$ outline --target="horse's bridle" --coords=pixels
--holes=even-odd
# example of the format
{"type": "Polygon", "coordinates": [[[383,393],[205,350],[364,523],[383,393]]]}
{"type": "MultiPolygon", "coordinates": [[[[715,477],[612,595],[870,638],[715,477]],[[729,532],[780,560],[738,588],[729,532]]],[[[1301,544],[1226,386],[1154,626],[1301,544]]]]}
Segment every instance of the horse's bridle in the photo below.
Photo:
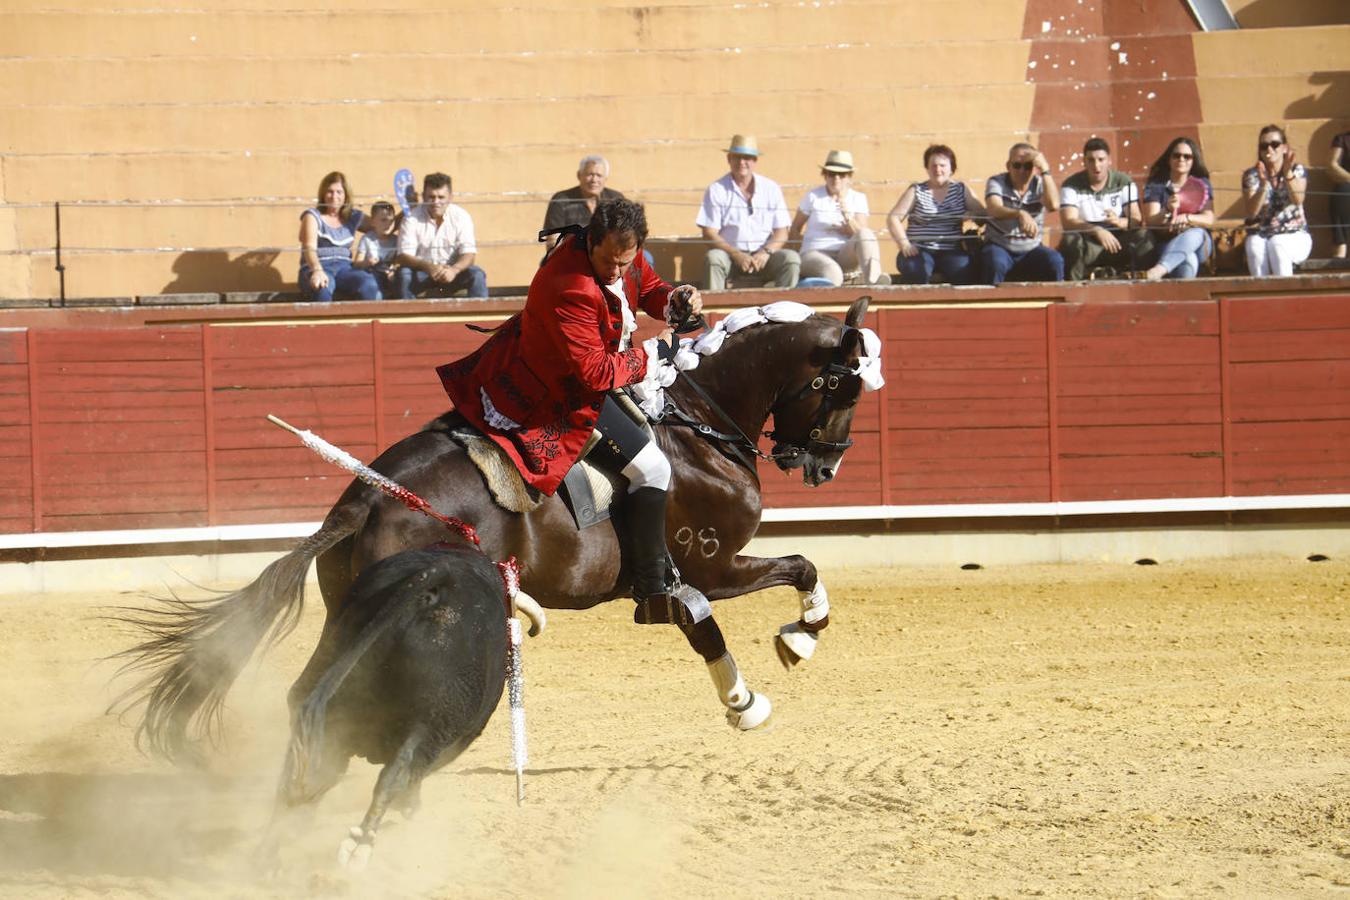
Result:
{"type": "Polygon", "coordinates": [[[668,398],[662,419],[673,418],[681,424],[690,426],[708,439],[724,443],[742,463],[753,469],[753,462],[746,454],[790,469],[804,464],[808,455],[844,451],[853,445],[852,439],[836,442],[820,440],[831,412],[856,405],[857,393],[840,403],[838,398],[845,394],[845,377],[858,375],[843,357],[843,344],[851,326],[845,326],[831,359],[819,373],[786,398],[781,397],[769,408],[777,423],[778,412],[816,392],[823,394],[816,419],[804,443],[799,440],[780,438],[777,428],[762,434],[775,442],[772,452],[764,453],[758,446],[703,388],[686,371],[679,371],[679,375],[731,429],[731,433],[719,432],[681,410],[668,398]]]}
{"type": "Polygon", "coordinates": [[[834,351],[834,356],[821,372],[787,398],[780,398],[770,409],[776,424],[779,410],[798,402],[816,391],[822,394],[815,421],[804,444],[798,441],[779,439],[778,428],[764,434],[776,443],[771,458],[782,465],[785,460],[789,469],[804,463],[807,455],[821,456],[833,452],[843,453],[855,443],[850,437],[838,442],[826,441],[820,439],[830,416],[834,411],[851,407],[857,403],[857,391],[841,400],[847,393],[844,388],[846,376],[858,376],[852,367],[843,361],[843,343],[852,326],[845,326],[839,344],[834,351]]]}

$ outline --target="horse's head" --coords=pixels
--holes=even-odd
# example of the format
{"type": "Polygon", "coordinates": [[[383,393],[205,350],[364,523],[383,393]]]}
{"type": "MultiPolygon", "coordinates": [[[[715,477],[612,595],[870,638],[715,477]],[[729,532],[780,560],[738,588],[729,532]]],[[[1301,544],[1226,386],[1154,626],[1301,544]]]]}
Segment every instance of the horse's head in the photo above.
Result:
{"type": "Polygon", "coordinates": [[[794,371],[772,408],[775,429],[768,435],[774,440],[773,459],[782,471],[802,467],[804,483],[813,488],[833,479],[840,469],[844,453],[852,444],[849,434],[858,399],[864,386],[859,370],[859,358],[865,355],[863,331],[859,331],[870,299],[863,297],[852,303],[841,334],[834,328],[820,331],[808,357],[794,371]]]}

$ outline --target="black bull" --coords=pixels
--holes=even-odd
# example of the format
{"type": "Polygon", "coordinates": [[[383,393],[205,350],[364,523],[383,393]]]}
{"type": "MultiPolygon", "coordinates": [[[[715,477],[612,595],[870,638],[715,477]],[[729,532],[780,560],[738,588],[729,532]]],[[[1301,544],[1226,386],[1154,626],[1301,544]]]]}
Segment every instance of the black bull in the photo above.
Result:
{"type": "Polygon", "coordinates": [[[482,731],[502,696],[507,645],[507,604],[503,582],[496,566],[476,548],[465,545],[442,545],[418,550],[406,550],[371,565],[359,575],[290,694],[292,736],[278,790],[278,816],[263,850],[275,853],[289,808],[312,805],[340,779],[353,755],[382,766],[367,813],[344,844],[341,861],[363,865],[385,814],[392,804],[409,813],[417,808],[423,776],[455,759],[482,731]]]}
{"type": "MultiPolygon", "coordinates": [[[[427,546],[445,537],[443,526],[355,480],[327,515],[320,529],[238,591],[207,602],[180,601],[136,615],[151,637],[121,654],[146,675],[127,695],[146,704],[137,740],[168,759],[195,758],[198,737],[216,734],[225,693],[256,648],[279,641],[295,627],[302,605],[305,574],[315,559],[330,628],[355,576],[374,562],[409,548],[427,546]]],[[[719,432],[758,435],[772,414],[779,468],[801,467],[805,484],[815,487],[831,479],[841,462],[861,385],[850,369],[864,350],[860,328],[869,302],[865,296],[852,303],[845,322],[815,314],[798,323],[761,323],[728,336],[723,347],[670,387],[667,397],[689,416],[719,432]],[[703,391],[692,390],[684,378],[695,379],[703,391]]],[[[514,556],[521,562],[523,588],[547,608],[583,609],[627,594],[631,582],[622,562],[619,536],[612,524],[578,531],[561,499],[553,496],[529,514],[513,513],[496,506],[467,454],[446,433],[425,430],[404,438],[380,455],[372,467],[427,499],[437,511],[475,525],[485,553],[496,560],[514,556]]],[[[805,595],[819,588],[816,566],[804,557],[757,558],[739,554],[758,529],[761,513],[760,482],[749,454],[668,417],[655,435],[674,468],[666,528],[683,579],[714,601],[787,584],[805,595]]],[[[805,626],[814,633],[825,621],[805,626]]]]}

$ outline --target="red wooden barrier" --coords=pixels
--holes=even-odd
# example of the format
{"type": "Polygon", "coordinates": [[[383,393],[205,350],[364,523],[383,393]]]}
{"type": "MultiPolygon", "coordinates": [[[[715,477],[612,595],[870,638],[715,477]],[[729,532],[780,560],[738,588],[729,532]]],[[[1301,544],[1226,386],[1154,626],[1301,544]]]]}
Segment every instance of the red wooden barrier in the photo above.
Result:
{"type": "MultiPolygon", "coordinates": [[[[813,491],[771,467],[762,468],[766,507],[859,506],[1138,499],[1350,492],[1350,298],[1343,293],[1248,296],[1215,299],[943,308],[891,306],[870,318],[884,341],[887,388],[862,398],[854,425],[854,445],[836,482],[813,491]]],[[[320,518],[349,481],[262,418],[269,412],[314,431],[367,460],[447,407],[432,368],[475,347],[483,338],[455,322],[378,321],[247,325],[216,321],[0,331],[0,532],[62,531],[306,521],[320,518]]]]}

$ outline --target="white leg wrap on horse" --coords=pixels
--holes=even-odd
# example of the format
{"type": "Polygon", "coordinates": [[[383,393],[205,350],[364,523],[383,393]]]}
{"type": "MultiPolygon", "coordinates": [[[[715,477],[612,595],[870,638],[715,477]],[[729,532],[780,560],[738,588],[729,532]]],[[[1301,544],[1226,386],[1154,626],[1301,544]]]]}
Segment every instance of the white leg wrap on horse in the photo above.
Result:
{"type": "Polygon", "coordinates": [[[733,709],[744,707],[750,702],[750,694],[731,654],[727,652],[717,659],[708,663],[708,668],[722,704],[733,709]]]}
{"type": "Polygon", "coordinates": [[[781,627],[775,639],[775,650],[785,668],[789,669],[801,662],[811,658],[818,643],[819,635],[805,626],[824,622],[829,614],[828,594],[818,578],[811,591],[799,593],[802,612],[800,620],[781,627]]]}
{"type": "Polygon", "coordinates": [[[629,480],[628,493],[632,493],[643,487],[651,487],[665,492],[669,489],[672,473],[670,462],[653,440],[642,448],[633,459],[621,470],[621,474],[629,480]]]}
{"type": "Polygon", "coordinates": [[[741,730],[750,730],[765,722],[771,715],[772,705],[766,696],[748,691],[733,658],[729,652],[708,664],[709,671],[723,704],[727,707],[727,719],[729,724],[741,730]]]}
{"type": "Polygon", "coordinates": [[[822,582],[818,578],[811,592],[798,592],[802,608],[802,621],[811,624],[815,624],[829,615],[829,604],[827,592],[822,582]]]}

